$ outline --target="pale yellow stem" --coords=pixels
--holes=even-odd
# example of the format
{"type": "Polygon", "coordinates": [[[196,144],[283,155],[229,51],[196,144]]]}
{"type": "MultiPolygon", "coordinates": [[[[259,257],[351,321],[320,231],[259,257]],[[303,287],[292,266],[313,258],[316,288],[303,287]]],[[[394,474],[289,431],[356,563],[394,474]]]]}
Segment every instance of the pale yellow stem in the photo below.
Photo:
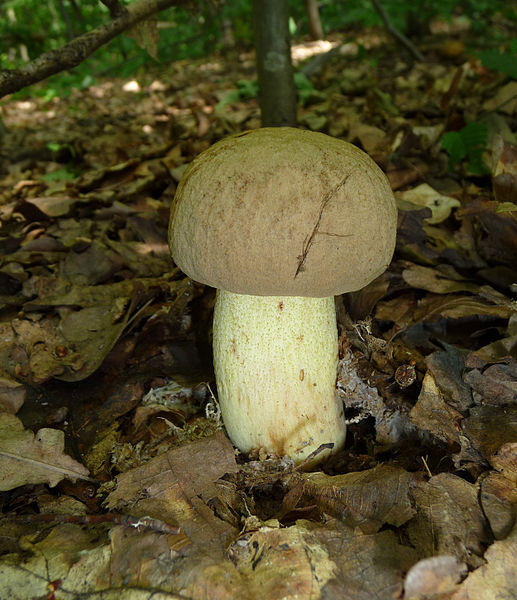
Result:
{"type": "MultiPolygon", "coordinates": [[[[297,463],[302,461],[322,444],[332,442],[334,446],[333,453],[343,446],[346,433],[342,404],[337,397],[335,388],[338,356],[338,344],[334,298],[283,297],[240,295],[218,289],[213,328],[214,362],[219,401],[225,426],[232,441],[243,452],[262,449],[281,456],[288,455],[297,463]]],[[[323,451],[314,462],[321,460],[329,455],[323,451]]]]}

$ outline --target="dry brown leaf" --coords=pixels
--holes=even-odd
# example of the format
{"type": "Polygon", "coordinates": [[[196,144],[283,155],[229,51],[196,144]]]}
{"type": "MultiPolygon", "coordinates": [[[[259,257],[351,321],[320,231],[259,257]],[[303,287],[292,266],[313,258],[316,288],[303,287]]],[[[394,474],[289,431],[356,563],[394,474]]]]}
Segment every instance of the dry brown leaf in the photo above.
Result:
{"type": "Polygon", "coordinates": [[[429,291],[438,294],[448,294],[463,291],[467,291],[473,293],[477,293],[481,290],[479,285],[466,280],[455,271],[452,267],[446,268],[439,266],[436,269],[414,264],[403,270],[402,275],[405,282],[412,287],[429,291]]]}
{"type": "Polygon", "coordinates": [[[485,518],[478,504],[478,490],[476,486],[452,474],[442,473],[432,477],[428,482],[420,482],[415,485],[411,493],[418,513],[408,524],[409,539],[422,556],[431,556],[439,554],[452,555],[473,567],[479,566],[482,562],[485,544],[490,541],[490,536],[485,518]]]}
{"type": "Polygon", "coordinates": [[[25,400],[26,392],[25,386],[10,377],[0,375],[0,413],[5,412],[13,414],[16,414],[23,404],[25,400]]]}
{"type": "Polygon", "coordinates": [[[481,372],[479,369],[473,369],[464,375],[464,381],[472,387],[474,394],[474,399],[477,404],[495,404],[500,405],[517,404],[517,361],[509,361],[509,364],[497,364],[489,366],[481,372]]]}
{"type": "Polygon", "coordinates": [[[504,539],[513,528],[517,520],[517,442],[504,444],[489,460],[496,472],[491,472],[480,482],[480,502],[496,539],[504,539]]]}
{"type": "Polygon", "coordinates": [[[490,458],[490,462],[493,468],[502,474],[506,478],[517,485],[517,442],[510,442],[500,447],[497,452],[490,458]]]}
{"type": "Polygon", "coordinates": [[[415,514],[410,499],[410,489],[414,482],[414,476],[401,468],[382,464],[372,469],[335,476],[329,476],[323,473],[310,473],[305,476],[305,493],[315,501],[322,511],[344,520],[347,524],[359,527],[365,533],[377,532],[385,524],[399,526],[407,522],[415,514]]]}
{"type": "Polygon", "coordinates": [[[469,575],[456,593],[452,596],[451,600],[513,600],[517,597],[516,589],[517,525],[507,538],[496,542],[488,548],[484,556],[486,562],[469,575]]]}
{"type": "Polygon", "coordinates": [[[360,120],[352,123],[347,137],[349,141],[353,141],[358,140],[366,152],[371,153],[378,149],[385,140],[386,136],[385,132],[381,129],[365,123],[361,123],[360,120]]]}
{"type": "MultiPolygon", "coordinates": [[[[29,598],[49,598],[49,584],[53,581],[63,580],[63,587],[81,592],[95,591],[99,571],[104,568],[109,555],[104,537],[98,529],[87,529],[77,525],[67,524],[58,526],[47,534],[24,535],[21,541],[24,549],[23,558],[16,554],[5,555],[0,562],[0,598],[12,600],[25,600],[29,598]]],[[[111,598],[107,594],[103,598],[111,598]]],[[[113,596],[114,600],[121,596],[113,596]]]]}
{"type": "Polygon", "coordinates": [[[12,414],[2,413],[0,419],[0,490],[4,491],[28,484],[47,483],[52,487],[66,477],[74,481],[78,479],[88,479],[88,470],[82,465],[63,452],[64,444],[64,433],[59,430],[45,428],[41,429],[35,434],[31,431],[25,430],[20,420],[12,414]]]}
{"type": "Polygon", "coordinates": [[[458,410],[461,411],[467,410],[472,404],[472,396],[470,387],[461,379],[465,369],[465,361],[460,351],[452,346],[446,346],[444,350],[436,351],[426,357],[425,362],[438,387],[446,402],[458,410]]]}
{"type": "Polygon", "coordinates": [[[129,506],[133,514],[148,515],[171,524],[179,524],[190,540],[215,553],[221,553],[229,539],[235,535],[235,529],[215,516],[206,503],[218,495],[215,483],[222,475],[237,471],[233,446],[221,431],[214,436],[176,448],[156,457],[147,463],[117,476],[117,488],[107,497],[107,503],[111,510],[129,506]]]}
{"type": "Polygon", "coordinates": [[[236,540],[229,548],[229,554],[237,569],[246,578],[249,595],[253,598],[265,597],[269,600],[293,600],[301,598],[305,600],[318,600],[321,596],[321,590],[331,578],[335,576],[337,569],[335,564],[329,557],[326,549],[311,532],[299,522],[295,525],[284,529],[265,526],[254,532],[245,534],[236,540]]]}
{"type": "Polygon", "coordinates": [[[471,408],[469,412],[469,416],[464,419],[462,424],[463,432],[477,449],[488,459],[505,444],[517,441],[517,406],[513,405],[502,407],[482,404],[471,408]]]}
{"type": "Polygon", "coordinates": [[[517,488],[515,482],[508,479],[501,474],[491,472],[482,481],[480,487],[480,502],[495,538],[499,540],[503,539],[507,536],[514,526],[516,522],[517,512],[517,488]]]}
{"type": "Polygon", "coordinates": [[[353,530],[340,523],[330,520],[324,525],[307,524],[307,526],[321,542],[328,553],[329,558],[335,563],[337,569],[335,578],[329,581],[323,591],[323,598],[346,600],[364,600],[396,598],[401,597],[404,573],[419,559],[414,549],[400,544],[396,533],[388,529],[371,535],[363,534],[357,530],[353,530]]]}
{"type": "Polygon", "coordinates": [[[430,432],[443,441],[450,445],[460,442],[459,424],[464,416],[447,403],[444,399],[435,379],[432,374],[428,371],[424,377],[421,390],[417,402],[410,412],[410,417],[411,421],[420,428],[430,432]]]}

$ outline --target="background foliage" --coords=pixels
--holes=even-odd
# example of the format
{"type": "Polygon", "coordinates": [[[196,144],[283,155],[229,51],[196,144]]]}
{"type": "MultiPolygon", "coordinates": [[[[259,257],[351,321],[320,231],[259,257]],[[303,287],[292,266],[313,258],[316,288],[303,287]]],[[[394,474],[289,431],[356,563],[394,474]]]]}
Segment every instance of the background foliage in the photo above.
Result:
{"type": "MultiPolygon", "coordinates": [[[[37,0],[8,0],[0,3],[0,68],[14,68],[46,51],[60,47],[75,36],[91,30],[110,19],[107,8],[97,0],[50,0],[44,3],[37,0]]],[[[194,58],[223,48],[223,23],[230,23],[235,43],[240,48],[250,47],[252,43],[250,0],[200,0],[195,11],[173,8],[158,14],[160,37],[157,56],[161,63],[188,58],[194,58]]],[[[396,27],[408,35],[421,35],[432,18],[464,14],[469,16],[475,28],[484,31],[483,41],[487,52],[498,52],[492,47],[499,41],[497,28],[485,29],[490,17],[497,13],[515,21],[515,11],[508,3],[501,0],[442,0],[433,3],[422,0],[415,0],[409,3],[404,0],[383,0],[382,4],[396,27]]],[[[92,84],[96,77],[115,75],[126,77],[155,61],[131,38],[123,34],[70,73],[54,77],[47,85],[47,94],[50,85],[56,94],[63,95],[71,87],[84,87],[92,84]]],[[[354,26],[374,26],[382,23],[370,0],[320,0],[319,5],[323,27],[326,34],[336,30],[349,30],[352,38],[354,26]]],[[[309,31],[303,0],[290,0],[291,30],[295,36],[305,35],[309,31]]],[[[507,68],[515,70],[515,64],[509,64],[507,68]]]]}

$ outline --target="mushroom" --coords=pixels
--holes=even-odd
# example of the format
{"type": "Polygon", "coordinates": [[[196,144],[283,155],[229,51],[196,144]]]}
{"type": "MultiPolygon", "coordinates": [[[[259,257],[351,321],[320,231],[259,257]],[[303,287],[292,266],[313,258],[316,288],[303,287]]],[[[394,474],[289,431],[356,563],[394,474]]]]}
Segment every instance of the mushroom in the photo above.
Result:
{"type": "Polygon", "coordinates": [[[343,406],[336,394],[338,343],[334,295],[361,289],[387,269],[394,250],[397,212],[394,198],[386,178],[376,163],[357,147],[320,133],[285,127],[252,130],[225,138],[201,153],[186,170],[180,182],[171,209],[169,244],[176,265],[193,280],[217,288],[213,327],[214,367],[221,413],[229,437],[243,453],[262,449],[271,454],[290,456],[297,464],[308,459],[314,464],[343,447],[346,433],[343,406]],[[313,452],[325,443],[330,448],[318,453],[313,452]]]}

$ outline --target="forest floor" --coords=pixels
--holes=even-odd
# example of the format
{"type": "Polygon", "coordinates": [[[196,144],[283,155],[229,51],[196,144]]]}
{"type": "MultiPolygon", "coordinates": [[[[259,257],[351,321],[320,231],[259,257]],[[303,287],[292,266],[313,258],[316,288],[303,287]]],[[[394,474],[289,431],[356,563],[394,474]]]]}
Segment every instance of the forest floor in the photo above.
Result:
{"type": "Polygon", "coordinates": [[[334,36],[340,50],[318,63],[309,54],[331,48],[316,42],[295,46],[296,69],[310,66],[308,78],[299,77],[299,125],[341,138],[364,148],[386,172],[399,206],[398,248],[389,270],[363,290],[337,299],[341,347],[338,387],[349,421],[346,448],[316,472],[302,472],[280,457],[248,457],[236,454],[219,420],[211,365],[210,326],[215,292],[189,280],[171,263],[167,241],[169,207],[183,170],[196,155],[223,136],[260,126],[252,55],[217,57],[156,67],[130,81],[111,78],[62,98],[39,95],[3,101],[4,133],[0,179],[0,546],[0,598],[27,598],[335,599],[516,599],[517,513],[517,144],[517,81],[483,65],[475,53],[476,35],[461,23],[419,41],[426,62],[415,61],[381,30],[365,30],[360,37],[334,36]],[[440,145],[443,134],[468,126],[466,136],[456,138],[451,161],[440,145]]]}

